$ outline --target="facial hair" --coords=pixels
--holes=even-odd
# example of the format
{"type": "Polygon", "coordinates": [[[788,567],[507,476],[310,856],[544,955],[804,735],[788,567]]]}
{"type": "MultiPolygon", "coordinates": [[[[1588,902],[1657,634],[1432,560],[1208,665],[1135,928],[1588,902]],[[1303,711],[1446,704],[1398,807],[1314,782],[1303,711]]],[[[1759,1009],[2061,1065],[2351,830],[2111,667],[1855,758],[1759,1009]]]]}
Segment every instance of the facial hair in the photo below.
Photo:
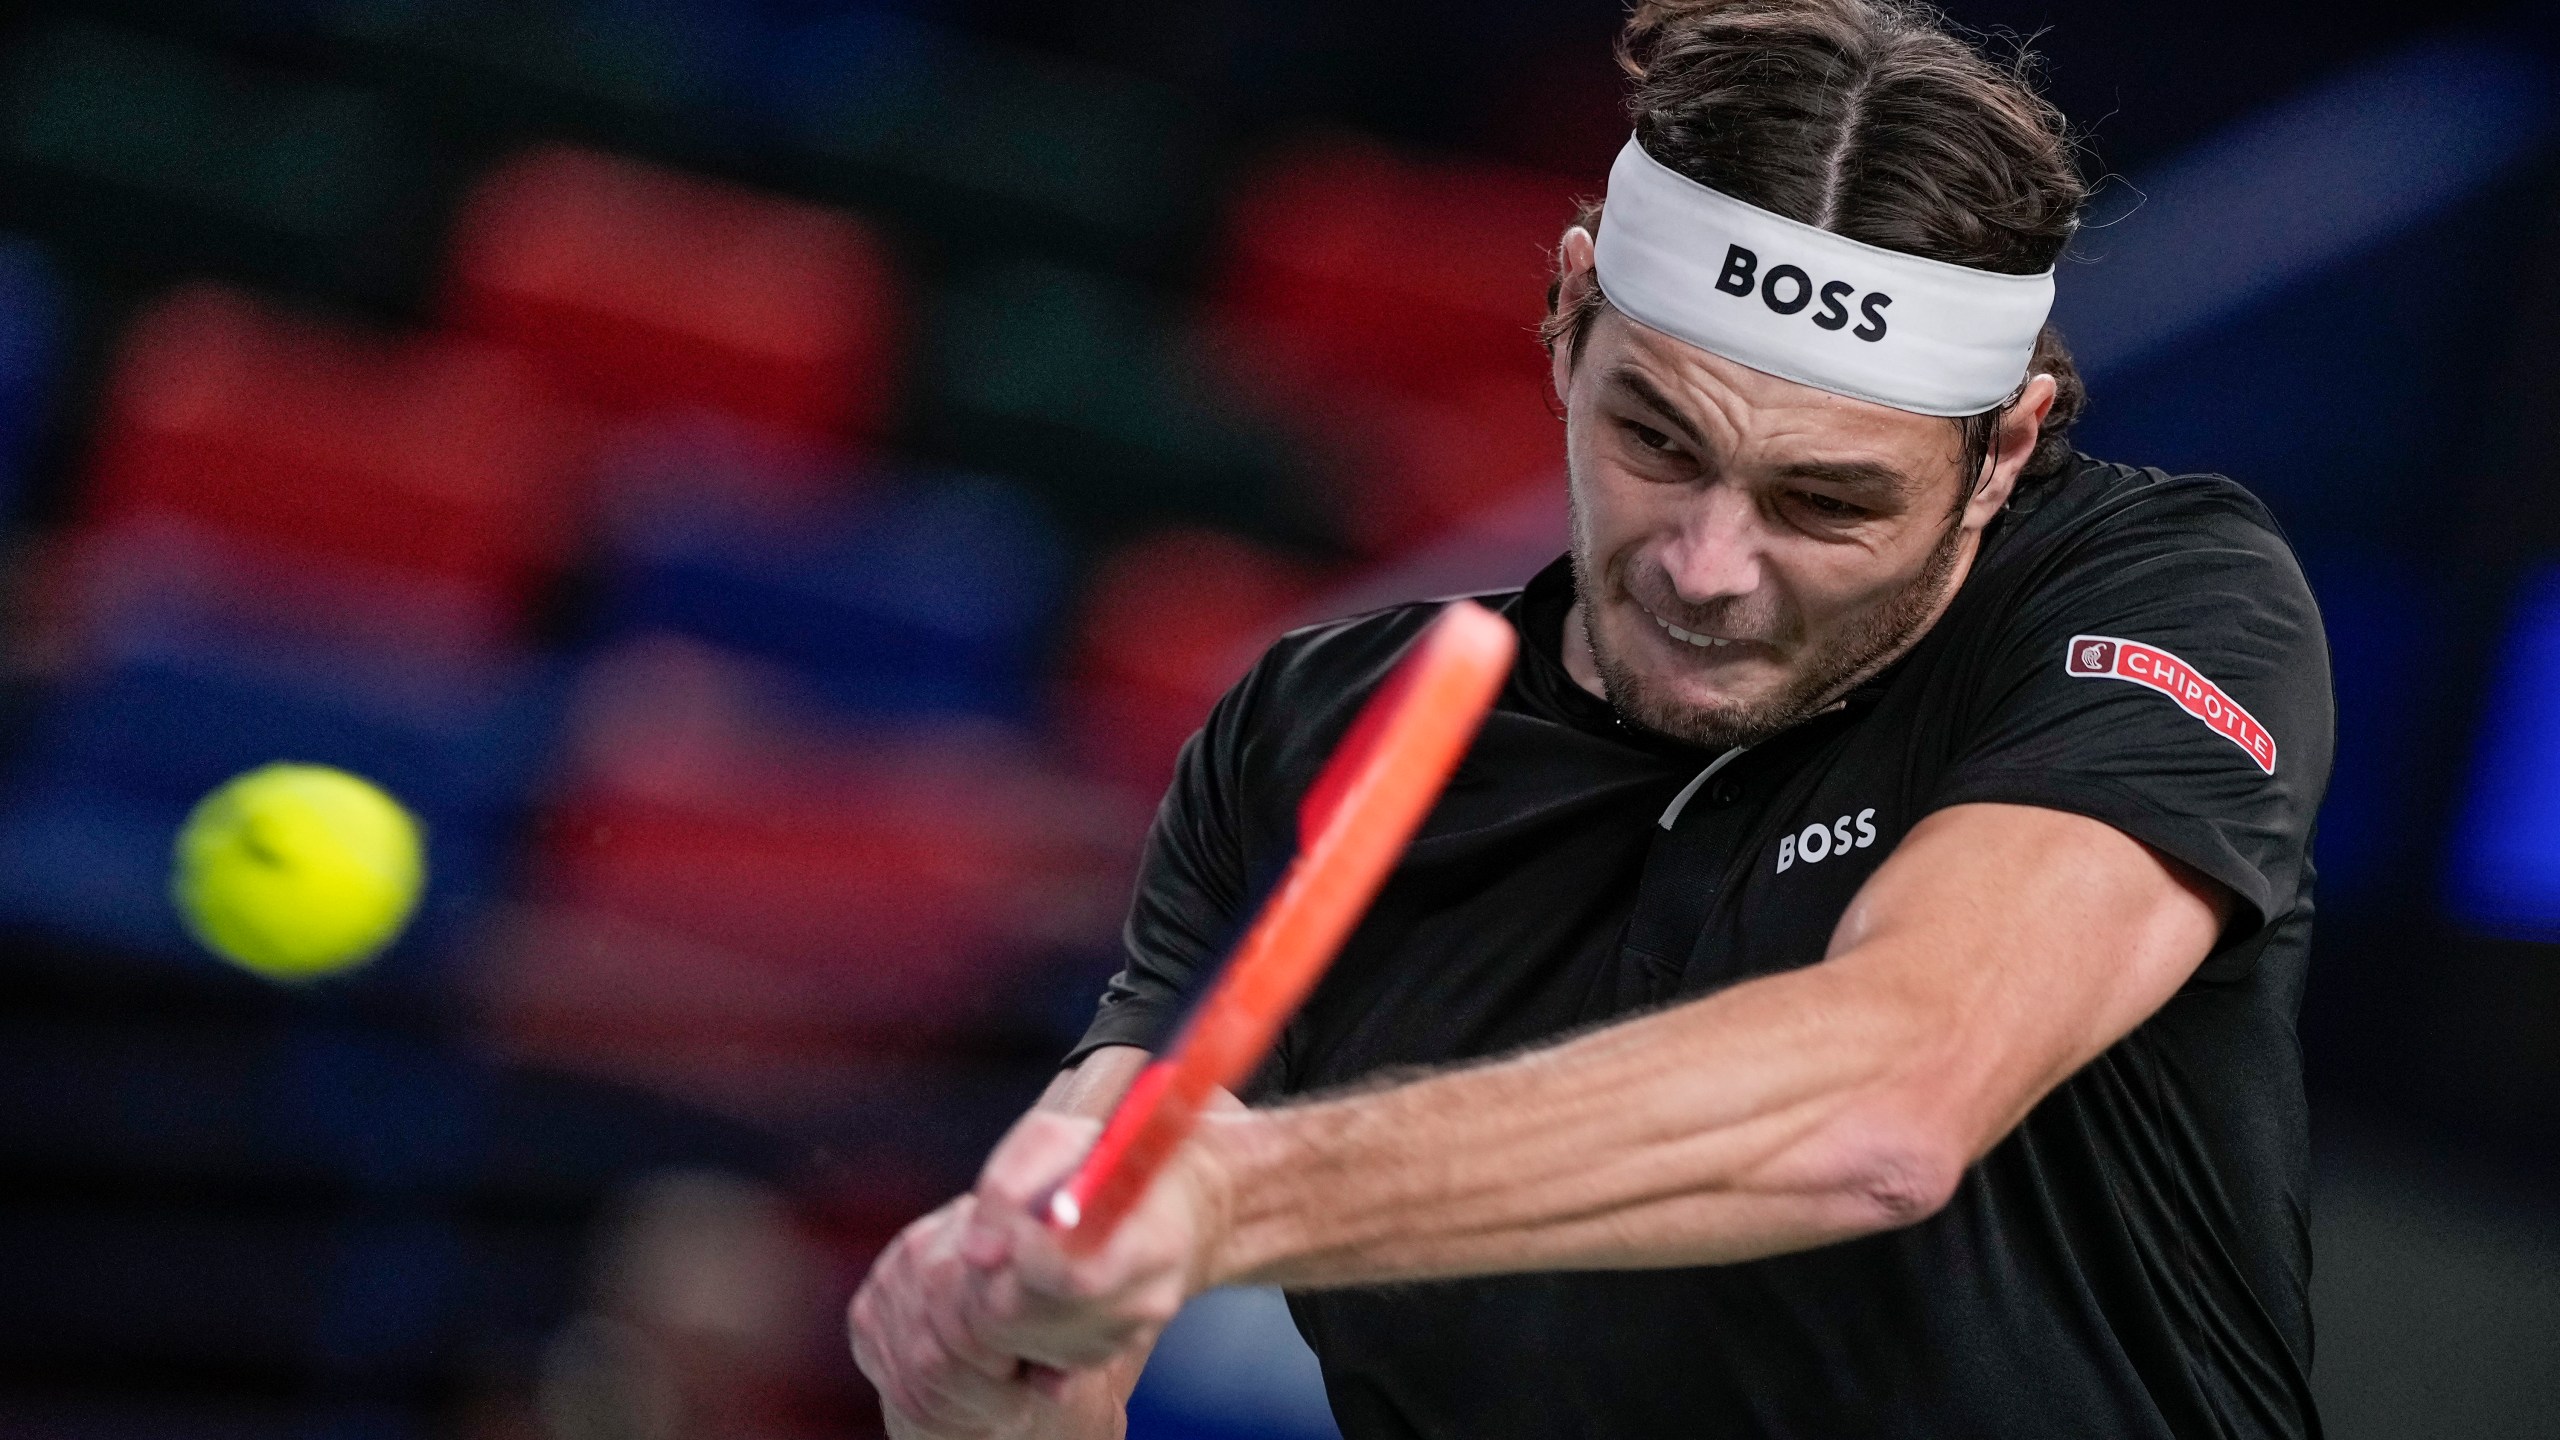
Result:
{"type": "Polygon", "coordinates": [[[1907,649],[1932,620],[1947,592],[1963,552],[1963,526],[1951,519],[1917,576],[1812,652],[1775,692],[1758,700],[1708,708],[1667,695],[1607,645],[1595,617],[1606,600],[1626,595],[1631,551],[1612,557],[1597,589],[1588,571],[1586,533],[1576,506],[1572,558],[1585,633],[1607,699],[1625,723],[1693,746],[1714,749],[1756,744],[1817,713],[1907,649]]]}

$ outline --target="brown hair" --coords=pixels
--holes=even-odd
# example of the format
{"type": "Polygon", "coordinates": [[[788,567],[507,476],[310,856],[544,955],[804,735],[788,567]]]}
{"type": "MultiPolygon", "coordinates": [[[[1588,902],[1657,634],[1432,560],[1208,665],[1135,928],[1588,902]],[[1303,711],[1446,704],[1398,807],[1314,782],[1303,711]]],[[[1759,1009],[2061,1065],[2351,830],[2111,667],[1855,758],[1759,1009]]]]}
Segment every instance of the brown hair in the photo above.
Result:
{"type": "MultiPolygon", "coordinates": [[[[2055,264],[2077,227],[2088,195],[2065,119],[2035,91],[2035,58],[2023,49],[2002,66],[1956,35],[1940,13],[1909,0],[1638,0],[1617,45],[1637,134],[1650,155],[1681,174],[1754,205],[1860,242],[2002,274],[2034,274],[2055,264]]],[[[2086,389],[2058,331],[2048,323],[2036,343],[2030,369],[2053,375],[2059,389],[2022,482],[2060,474],[2072,456],[2069,431],[2086,405],[2086,389]]],[[[1593,285],[1570,311],[1558,312],[1561,275],[1551,288],[1542,339],[1574,356],[1607,302],[1593,285]]],[[[1968,474],[1981,475],[2005,405],[1959,420],[1968,474]]],[[[1603,205],[1593,201],[1574,222],[1597,233],[1603,205]]]]}

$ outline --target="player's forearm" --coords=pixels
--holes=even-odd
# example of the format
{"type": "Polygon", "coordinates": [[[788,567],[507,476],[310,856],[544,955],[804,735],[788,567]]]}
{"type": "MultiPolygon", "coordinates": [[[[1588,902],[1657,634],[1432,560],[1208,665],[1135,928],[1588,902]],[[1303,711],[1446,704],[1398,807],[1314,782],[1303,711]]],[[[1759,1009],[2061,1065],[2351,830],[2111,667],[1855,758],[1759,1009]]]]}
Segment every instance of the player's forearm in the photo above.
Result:
{"type": "Polygon", "coordinates": [[[1626,1268],[1721,1262],[1798,1249],[1908,1223],[1941,1203],[1963,1161],[1910,1106],[1935,1087],[1915,1074],[1963,1070],[1932,1005],[1882,991],[1851,968],[1828,964],[1765,979],[1535,1053],[1371,1093],[1226,1119],[1204,1134],[1233,1183],[1233,1230],[1215,1265],[1219,1278],[1308,1286],[1533,1269],[1626,1268]]]}

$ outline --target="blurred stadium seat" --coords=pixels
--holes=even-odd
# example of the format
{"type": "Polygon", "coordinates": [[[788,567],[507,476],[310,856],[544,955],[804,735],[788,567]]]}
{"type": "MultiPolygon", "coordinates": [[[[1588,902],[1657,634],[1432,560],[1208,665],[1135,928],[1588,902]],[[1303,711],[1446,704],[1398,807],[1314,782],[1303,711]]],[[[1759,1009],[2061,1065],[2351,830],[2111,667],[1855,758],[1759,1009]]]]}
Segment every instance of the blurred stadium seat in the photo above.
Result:
{"type": "Polygon", "coordinates": [[[963,713],[1027,720],[1037,696],[1036,674],[1062,602],[1065,557],[1041,510],[1009,485],[972,478],[878,483],[824,509],[785,515],[715,499],[666,506],[625,526],[606,580],[601,624],[606,635],[666,629],[796,668],[815,692],[849,711],[875,716],[963,713]]]}
{"type": "Polygon", "coordinates": [[[452,580],[521,607],[567,566],[585,539],[584,431],[523,361],[484,343],[436,337],[391,340],[283,313],[231,290],[192,285],[145,312],[126,336],[101,422],[90,515],[109,528],[159,512],[302,551],[306,566],[350,560],[452,580]]]}
{"type": "Polygon", "coordinates": [[[197,954],[180,930],[167,891],[174,829],[197,798],[233,774],[279,758],[340,765],[378,780],[417,812],[427,826],[432,887],[416,928],[393,955],[432,956],[493,889],[499,872],[498,849],[548,744],[553,707],[539,675],[525,670],[444,674],[417,663],[275,644],[273,638],[161,624],[114,637],[40,710],[0,799],[0,920],[126,950],[176,957],[197,954]]]}
{"type": "Polygon", "coordinates": [[[289,646],[337,647],[364,654],[406,654],[434,668],[484,663],[517,651],[527,622],[520,601],[469,581],[350,558],[312,556],[293,535],[248,535],[203,524],[168,511],[149,510],[60,537],[36,553],[26,577],[23,643],[50,661],[75,664],[106,638],[149,628],[176,617],[241,633],[268,635],[289,646]]]}
{"type": "Polygon", "coordinates": [[[1282,1296],[1276,1289],[1239,1287],[1211,1291],[1194,1297],[1164,1332],[1129,1405],[1128,1440],[1332,1440],[1337,1435],[1317,1363],[1296,1332],[1282,1296]]]}
{"type": "Polygon", "coordinates": [[[447,313],[457,327],[506,343],[534,360],[565,390],[616,413],[704,410],[824,435],[870,434],[884,422],[890,404],[897,297],[879,244],[857,222],[829,210],[699,180],[593,151],[554,146],[518,157],[480,184],[460,220],[447,313]]]}
{"type": "Polygon", "coordinates": [[[1572,213],[1573,186],[1558,179],[1491,166],[1410,159],[1367,142],[1312,141],[1274,155],[1245,182],[1225,222],[1225,248],[1214,301],[1236,368],[1331,461],[1330,500],[1347,515],[1351,538],[1372,552],[1403,549],[1557,471],[1559,455],[1545,360],[1533,330],[1556,242],[1572,213]]]}
{"type": "Polygon", "coordinates": [[[629,642],[591,663],[573,713],[569,775],[536,824],[535,907],[503,917],[477,962],[496,1025],[520,1053],[704,1095],[752,1087],[759,1067],[783,1090],[796,1089],[806,1072],[881,1051],[911,1053],[978,1028],[1019,1026],[1020,986],[1057,952],[1089,953],[1107,943],[1117,916],[1111,896],[1143,823],[1143,804],[1058,771],[1021,737],[977,722],[939,729],[854,724],[816,700],[793,673],[666,636],[629,642]]]}
{"type": "Polygon", "coordinates": [[[1163,793],[1182,743],[1205,722],[1216,699],[1243,676],[1266,645],[1298,618],[1318,579],[1307,566],[1241,538],[1216,531],[1188,529],[1159,532],[1118,549],[1098,566],[1080,603],[1059,711],[1084,764],[1144,795],[1163,793]]]}
{"type": "Polygon", "coordinates": [[[1487,377],[1509,377],[1536,392],[1547,372],[1532,329],[1558,239],[1571,215],[1575,188],[1567,181],[1474,162],[1411,159],[1372,142],[1336,137],[1277,151],[1246,178],[1224,222],[1224,261],[1218,292],[1225,316],[1252,339],[1261,359],[1309,387],[1362,387],[1408,396],[1464,401],[1487,377]]]}

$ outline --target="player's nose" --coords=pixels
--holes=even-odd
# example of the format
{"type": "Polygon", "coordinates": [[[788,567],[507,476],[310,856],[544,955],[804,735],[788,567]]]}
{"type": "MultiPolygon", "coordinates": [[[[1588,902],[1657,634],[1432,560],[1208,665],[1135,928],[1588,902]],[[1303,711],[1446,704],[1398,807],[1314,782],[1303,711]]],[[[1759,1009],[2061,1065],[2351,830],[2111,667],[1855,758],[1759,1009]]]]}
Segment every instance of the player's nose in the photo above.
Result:
{"type": "Polygon", "coordinates": [[[1764,539],[1760,517],[1749,496],[1729,485],[1703,486],[1660,555],[1661,564],[1680,601],[1700,607],[1754,593],[1763,582],[1764,539]]]}

